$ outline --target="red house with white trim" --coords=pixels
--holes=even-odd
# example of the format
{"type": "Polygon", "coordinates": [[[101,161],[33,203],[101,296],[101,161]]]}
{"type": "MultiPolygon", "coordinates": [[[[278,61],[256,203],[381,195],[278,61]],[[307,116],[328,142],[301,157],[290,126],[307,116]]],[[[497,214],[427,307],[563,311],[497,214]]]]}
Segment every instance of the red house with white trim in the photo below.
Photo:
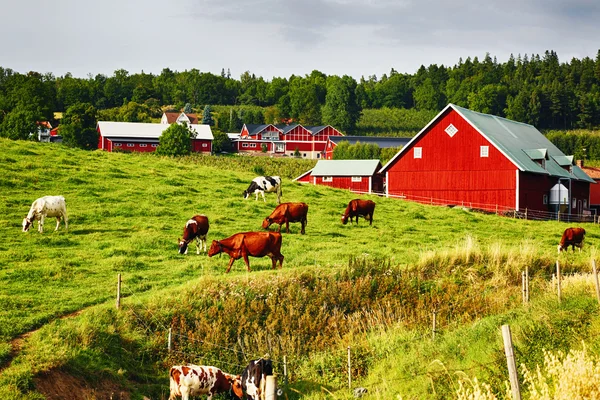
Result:
{"type": "Polygon", "coordinates": [[[595,182],[573,163],[573,158],[565,155],[533,126],[486,114],[475,112],[455,105],[449,104],[381,169],[385,175],[387,196],[402,196],[410,200],[439,204],[458,205],[464,204],[475,208],[504,211],[511,210],[528,210],[552,211],[561,205],[561,212],[572,214],[582,214],[589,211],[590,184],[595,182]],[[562,191],[555,195],[556,188],[567,188],[568,192],[562,191]]]}
{"type": "MultiPolygon", "coordinates": [[[[168,129],[171,126],[167,124],[120,122],[106,121],[98,121],[97,125],[97,129],[99,136],[98,148],[110,152],[117,150],[134,152],[151,152],[155,151],[159,144],[159,139],[164,130],[168,129]]],[[[211,153],[212,149],[213,134],[209,125],[193,125],[187,125],[196,132],[196,137],[192,141],[192,152],[211,153]]]]}
{"type": "Polygon", "coordinates": [[[367,193],[383,193],[383,176],[377,172],[381,169],[381,164],[379,160],[319,160],[314,168],[297,177],[294,181],[343,189],[347,189],[354,192],[367,193]]]}

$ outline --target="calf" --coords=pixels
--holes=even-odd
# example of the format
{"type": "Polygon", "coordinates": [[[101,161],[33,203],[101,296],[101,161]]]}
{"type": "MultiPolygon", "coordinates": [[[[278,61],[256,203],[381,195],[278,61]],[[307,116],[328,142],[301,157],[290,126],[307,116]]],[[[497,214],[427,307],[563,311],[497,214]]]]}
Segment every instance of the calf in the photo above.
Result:
{"type": "Polygon", "coordinates": [[[368,200],[355,199],[350,201],[341,219],[343,224],[345,225],[350,217],[350,222],[352,222],[355,216],[357,225],[359,216],[362,216],[372,224],[373,220],[373,216],[375,205],[374,201],[368,200]]]}
{"type": "Polygon", "coordinates": [[[286,223],[286,232],[290,234],[289,225],[290,222],[301,222],[301,234],[305,234],[305,227],[307,223],[308,204],[301,202],[299,203],[285,203],[279,204],[271,214],[262,222],[262,228],[266,229],[273,223],[279,224],[278,232],[281,232],[282,224],[286,223]]]}
{"type": "Polygon", "coordinates": [[[183,233],[183,238],[178,238],[179,246],[179,254],[187,254],[188,244],[195,239],[196,243],[197,254],[199,254],[203,244],[204,251],[206,252],[206,236],[209,229],[209,224],[208,217],[204,215],[194,215],[186,224],[183,233]]]}
{"type": "Polygon", "coordinates": [[[208,257],[224,252],[230,256],[230,260],[226,272],[229,272],[234,261],[243,257],[248,271],[250,271],[248,256],[259,257],[269,256],[272,260],[273,269],[275,269],[277,261],[279,261],[279,268],[282,268],[282,264],[284,257],[280,252],[282,240],[281,234],[276,232],[246,232],[242,233],[238,233],[228,238],[218,241],[214,239],[208,252],[208,257]]]}
{"type": "Polygon", "coordinates": [[[59,228],[61,217],[64,221],[66,230],[68,231],[68,221],[65,198],[62,196],[46,196],[37,199],[33,202],[28,214],[24,219],[22,224],[23,232],[27,232],[37,218],[38,222],[38,231],[43,234],[43,228],[45,217],[56,217],[57,221],[55,232],[59,228]]]}
{"type": "Polygon", "coordinates": [[[241,382],[244,393],[246,393],[246,400],[259,400],[265,391],[266,381],[266,376],[273,375],[272,360],[260,358],[256,360],[251,361],[242,373],[241,382]]]}
{"type": "Polygon", "coordinates": [[[569,246],[572,246],[573,252],[577,246],[580,252],[584,244],[584,240],[586,232],[584,228],[567,228],[564,232],[558,246],[558,254],[563,250],[567,251],[569,246]]]}
{"type": "Polygon", "coordinates": [[[281,178],[278,176],[263,176],[254,178],[248,188],[243,193],[244,198],[248,199],[251,194],[255,194],[256,196],[255,200],[258,200],[258,195],[259,193],[263,196],[263,201],[266,202],[264,194],[266,191],[267,193],[276,192],[277,194],[277,202],[280,203],[281,194],[281,178]]]}
{"type": "Polygon", "coordinates": [[[224,372],[218,368],[211,366],[198,366],[190,364],[186,366],[173,366],[170,370],[170,393],[169,400],[174,400],[177,396],[181,396],[182,400],[188,400],[190,396],[194,396],[206,394],[207,400],[211,400],[213,395],[230,391],[237,398],[242,399],[243,395],[240,376],[232,375],[224,372]]]}

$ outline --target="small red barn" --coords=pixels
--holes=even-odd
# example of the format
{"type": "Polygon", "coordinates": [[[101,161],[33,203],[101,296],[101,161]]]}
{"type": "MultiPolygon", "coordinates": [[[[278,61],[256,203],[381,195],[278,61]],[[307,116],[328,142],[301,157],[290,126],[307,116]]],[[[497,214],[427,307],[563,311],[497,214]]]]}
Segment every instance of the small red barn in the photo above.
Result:
{"type": "Polygon", "coordinates": [[[441,204],[465,204],[475,208],[504,211],[509,210],[529,210],[552,211],[558,208],[558,204],[551,204],[552,188],[565,187],[570,191],[559,196],[569,214],[581,214],[589,208],[590,186],[594,181],[573,163],[573,158],[565,155],[533,126],[486,114],[475,112],[455,105],[449,104],[381,169],[387,183],[386,192],[387,196],[402,196],[411,200],[441,204]]]}
{"type": "Polygon", "coordinates": [[[293,180],[303,183],[309,183],[317,185],[321,185],[364,193],[383,193],[383,176],[376,172],[381,168],[381,164],[379,160],[319,160],[314,168],[306,172],[293,180]]]}
{"type": "MultiPolygon", "coordinates": [[[[122,151],[139,152],[151,152],[155,151],[159,144],[159,139],[164,130],[168,129],[170,125],[166,124],[99,121],[97,124],[97,130],[99,134],[98,148],[110,152],[118,150],[122,151]]],[[[196,132],[196,138],[192,140],[192,151],[197,152],[210,153],[212,149],[213,134],[209,125],[196,125],[192,124],[188,126],[196,132]]]]}

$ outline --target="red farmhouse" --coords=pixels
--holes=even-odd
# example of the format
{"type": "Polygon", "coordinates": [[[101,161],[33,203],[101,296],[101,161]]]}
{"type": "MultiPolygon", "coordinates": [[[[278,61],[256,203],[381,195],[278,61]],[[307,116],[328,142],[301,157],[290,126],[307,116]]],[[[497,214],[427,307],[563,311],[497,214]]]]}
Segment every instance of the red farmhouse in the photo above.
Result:
{"type": "Polygon", "coordinates": [[[561,203],[561,212],[580,215],[589,209],[590,183],[595,182],[573,163],[573,158],[565,155],[533,126],[486,114],[475,112],[455,105],[449,104],[380,170],[386,177],[386,195],[391,196],[403,196],[408,199],[439,204],[464,204],[475,208],[504,211],[509,210],[525,210],[556,211],[561,203]]]}
{"type": "Polygon", "coordinates": [[[319,160],[314,168],[308,171],[295,179],[295,181],[320,185],[349,190],[356,192],[370,193],[383,191],[383,177],[376,172],[381,168],[381,164],[379,160],[319,160]]]}
{"type": "Polygon", "coordinates": [[[399,137],[386,137],[364,136],[330,136],[327,141],[324,153],[324,158],[328,160],[333,159],[333,153],[336,146],[343,141],[348,141],[350,145],[353,145],[360,142],[362,144],[374,144],[381,148],[401,148],[409,142],[411,138],[399,137]]]}
{"type": "MultiPolygon", "coordinates": [[[[143,152],[154,152],[158,146],[160,137],[163,131],[171,126],[167,124],[145,123],[113,122],[99,121],[97,125],[97,129],[99,136],[98,148],[104,150],[111,152],[117,150],[143,152]]],[[[188,126],[196,132],[196,138],[192,140],[192,151],[210,153],[212,150],[213,135],[209,125],[192,125],[188,126]]]]}
{"type": "Polygon", "coordinates": [[[265,153],[293,156],[297,149],[302,158],[321,158],[327,142],[329,136],[343,136],[343,134],[336,129],[330,126],[306,127],[298,124],[284,125],[274,125],[270,124],[256,125],[248,125],[244,124],[239,139],[235,141],[237,151],[250,153],[257,152],[263,152],[263,148],[265,153]]]}

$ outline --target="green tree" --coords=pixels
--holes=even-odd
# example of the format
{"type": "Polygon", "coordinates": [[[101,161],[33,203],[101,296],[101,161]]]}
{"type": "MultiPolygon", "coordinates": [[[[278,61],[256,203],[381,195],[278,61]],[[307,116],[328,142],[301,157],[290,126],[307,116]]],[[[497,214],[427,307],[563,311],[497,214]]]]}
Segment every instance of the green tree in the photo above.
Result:
{"type": "Polygon", "coordinates": [[[187,114],[191,114],[193,111],[192,112],[192,107],[190,103],[186,103],[184,107],[183,112],[187,114]]]}
{"type": "Polygon", "coordinates": [[[129,102],[128,104],[121,107],[119,107],[117,114],[117,121],[126,122],[151,122],[151,110],[147,105],[143,104],[139,104],[135,102],[129,102]]]}
{"type": "Polygon", "coordinates": [[[202,124],[209,125],[211,126],[214,125],[214,121],[212,117],[211,110],[212,112],[211,107],[210,105],[206,105],[203,111],[202,124]]]}
{"type": "Polygon", "coordinates": [[[213,135],[214,137],[212,145],[213,154],[217,154],[223,152],[232,152],[232,143],[227,134],[219,130],[213,130],[213,135]]]}
{"type": "Polygon", "coordinates": [[[68,108],[61,121],[60,128],[60,132],[63,139],[63,143],[69,146],[85,149],[94,149],[98,147],[98,134],[96,130],[97,118],[97,111],[95,107],[89,103],[78,103],[68,108]]]}
{"type": "Polygon", "coordinates": [[[171,124],[162,134],[159,139],[159,146],[158,146],[155,154],[169,156],[177,156],[190,155],[192,148],[192,140],[197,135],[185,124],[171,124]]]}
{"type": "Polygon", "coordinates": [[[327,92],[325,100],[325,104],[322,109],[323,123],[334,126],[344,132],[354,132],[359,115],[359,109],[357,103],[355,91],[357,85],[353,78],[346,76],[342,78],[335,76],[330,76],[327,80],[327,92]]]}
{"type": "Polygon", "coordinates": [[[30,109],[21,107],[17,107],[7,114],[0,126],[0,136],[3,137],[15,140],[25,140],[30,139],[37,140],[37,132],[38,128],[36,122],[39,121],[40,114],[30,109]]]}

